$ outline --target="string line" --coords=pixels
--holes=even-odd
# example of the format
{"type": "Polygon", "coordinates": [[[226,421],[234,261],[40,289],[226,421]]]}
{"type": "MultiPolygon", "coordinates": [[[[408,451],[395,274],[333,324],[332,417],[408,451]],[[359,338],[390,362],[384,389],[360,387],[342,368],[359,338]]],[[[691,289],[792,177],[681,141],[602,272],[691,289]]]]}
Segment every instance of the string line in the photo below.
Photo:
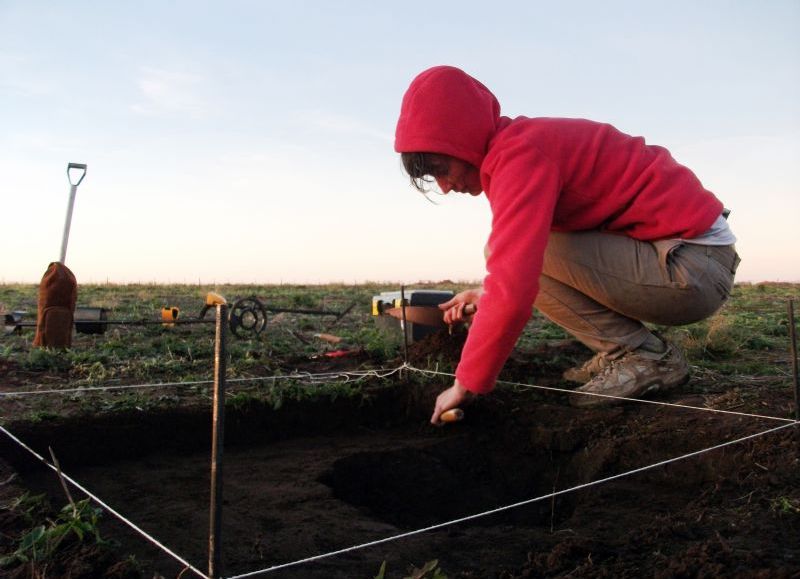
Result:
{"type": "MultiPolygon", "coordinates": [[[[568,389],[515,382],[498,380],[497,383],[533,389],[543,390],[573,395],[576,394],[618,400],[669,407],[695,410],[716,413],[778,421],[790,423],[797,423],[795,419],[778,417],[767,415],[748,413],[704,407],[666,402],[647,399],[623,397],[590,392],[584,392],[568,389]]],[[[417,368],[409,365],[408,369],[425,374],[431,374],[451,377],[455,377],[455,374],[431,370],[417,368]]]]}
{"type": "MultiPolygon", "coordinates": [[[[368,377],[385,378],[403,370],[403,365],[395,369],[388,369],[353,371],[342,371],[319,373],[293,373],[293,374],[256,377],[226,378],[226,383],[230,384],[250,382],[288,380],[325,380],[339,377],[346,378],[353,376],[360,379],[368,377]]],[[[32,390],[8,392],[0,392],[0,398],[30,395],[88,393],[98,391],[108,391],[130,389],[139,389],[204,385],[212,385],[214,380],[201,380],[196,381],[168,382],[120,385],[81,387],[65,389],[32,390]]]]}
{"type": "MultiPolygon", "coordinates": [[[[454,374],[434,370],[420,369],[405,363],[396,368],[358,371],[342,371],[318,373],[296,373],[278,376],[230,378],[225,381],[229,384],[263,381],[298,380],[321,381],[336,378],[345,378],[348,382],[350,377],[361,379],[368,377],[386,378],[405,369],[424,374],[454,377],[454,374]]],[[[498,384],[569,394],[574,394],[669,407],[687,409],[745,417],[765,419],[790,423],[793,419],[760,414],[748,413],[645,399],[624,397],[546,386],[501,380],[497,380],[498,384]]],[[[36,390],[0,393],[0,398],[29,395],[86,393],[130,389],[208,385],[213,384],[213,380],[150,383],[131,385],[84,387],[65,389],[36,390]]]]}

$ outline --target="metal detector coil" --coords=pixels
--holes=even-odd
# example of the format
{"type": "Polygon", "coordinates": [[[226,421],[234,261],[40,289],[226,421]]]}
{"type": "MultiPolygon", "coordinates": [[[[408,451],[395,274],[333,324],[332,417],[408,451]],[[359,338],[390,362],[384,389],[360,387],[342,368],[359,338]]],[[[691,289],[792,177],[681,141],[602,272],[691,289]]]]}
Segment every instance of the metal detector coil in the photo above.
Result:
{"type": "MultiPolygon", "coordinates": [[[[267,320],[266,308],[258,298],[252,296],[247,298],[243,298],[235,302],[229,311],[228,319],[230,331],[238,338],[254,338],[261,334],[266,326],[267,320]]],[[[218,294],[211,292],[206,296],[206,303],[197,318],[202,320],[208,311],[218,303],[226,303],[224,298],[218,294]]]]}
{"type": "Polygon", "coordinates": [[[257,336],[266,328],[267,318],[266,307],[255,297],[249,297],[236,301],[230,311],[229,318],[229,326],[232,333],[239,338],[257,336]]]}

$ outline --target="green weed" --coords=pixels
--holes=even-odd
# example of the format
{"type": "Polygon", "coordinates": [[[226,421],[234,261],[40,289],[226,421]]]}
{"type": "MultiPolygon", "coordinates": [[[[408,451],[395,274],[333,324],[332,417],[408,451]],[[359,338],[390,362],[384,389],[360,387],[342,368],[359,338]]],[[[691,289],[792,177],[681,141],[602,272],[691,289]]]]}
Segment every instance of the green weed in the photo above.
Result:
{"type": "MultiPolygon", "coordinates": [[[[413,566],[409,569],[408,574],[402,579],[447,579],[448,576],[442,571],[438,564],[438,560],[432,560],[427,562],[420,568],[413,566]]],[[[378,573],[374,579],[386,579],[386,574],[387,562],[383,561],[378,573]]]]}
{"type": "Polygon", "coordinates": [[[143,411],[150,408],[157,407],[159,402],[159,398],[153,398],[137,392],[138,393],[122,393],[112,398],[104,398],[100,404],[100,408],[104,411],[110,412],[125,411],[143,411]]]}
{"type": "Polygon", "coordinates": [[[99,532],[98,524],[102,511],[90,503],[90,499],[85,499],[74,504],[68,504],[61,510],[56,519],[35,527],[23,534],[16,544],[16,549],[10,554],[0,557],[0,568],[13,566],[21,563],[46,561],[52,559],[67,539],[71,537],[79,543],[86,541],[96,544],[104,544],[99,532]]]}
{"type": "Polygon", "coordinates": [[[357,343],[375,360],[381,362],[391,359],[397,356],[400,348],[400,339],[396,336],[388,335],[387,331],[379,327],[375,324],[370,324],[361,328],[354,335],[353,340],[357,343]]]}
{"type": "Polygon", "coordinates": [[[46,512],[49,508],[45,494],[40,494],[36,495],[29,492],[24,492],[23,494],[10,500],[4,504],[0,506],[0,510],[9,512],[20,518],[27,524],[33,524],[36,519],[41,517],[43,512],[46,512]]]}
{"type": "Polygon", "coordinates": [[[61,371],[68,370],[71,366],[71,362],[67,355],[66,351],[48,348],[35,348],[30,350],[21,362],[21,366],[26,370],[39,371],[61,371]]]}
{"type": "Polygon", "coordinates": [[[258,396],[250,392],[240,391],[227,396],[225,402],[226,407],[241,411],[241,410],[245,409],[258,402],[259,400],[258,396]]]}
{"type": "Polygon", "coordinates": [[[438,567],[438,560],[427,561],[421,568],[413,568],[408,576],[403,579],[447,579],[447,575],[438,567]]]}
{"type": "Polygon", "coordinates": [[[800,499],[794,499],[786,496],[782,496],[773,500],[770,507],[772,511],[784,515],[800,515],[800,499]]]}
{"type": "Polygon", "coordinates": [[[27,414],[26,419],[34,423],[39,423],[51,420],[56,420],[60,415],[54,411],[43,409],[38,410],[34,410],[27,414]]]}

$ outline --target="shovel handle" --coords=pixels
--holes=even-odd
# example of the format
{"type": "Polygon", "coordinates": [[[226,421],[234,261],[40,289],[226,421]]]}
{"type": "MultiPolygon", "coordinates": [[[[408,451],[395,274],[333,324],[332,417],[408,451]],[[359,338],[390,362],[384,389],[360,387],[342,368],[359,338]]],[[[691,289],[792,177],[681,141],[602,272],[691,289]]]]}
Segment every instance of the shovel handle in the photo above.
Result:
{"type": "Polygon", "coordinates": [[[72,162],[68,164],[67,173],[69,181],[71,185],[77,187],[82,181],[86,174],[87,168],[87,164],[81,163],[72,163],[72,162]],[[72,169],[81,170],[82,172],[76,183],[72,183],[72,177],[70,173],[72,169]]]}
{"type": "Polygon", "coordinates": [[[73,210],[77,188],[86,175],[87,165],[80,163],[69,163],[67,169],[67,174],[70,185],[70,193],[62,239],[59,262],[63,264],[65,263],[66,254],[71,224],[73,210]],[[82,172],[76,183],[74,182],[70,170],[81,170],[82,172]]]}

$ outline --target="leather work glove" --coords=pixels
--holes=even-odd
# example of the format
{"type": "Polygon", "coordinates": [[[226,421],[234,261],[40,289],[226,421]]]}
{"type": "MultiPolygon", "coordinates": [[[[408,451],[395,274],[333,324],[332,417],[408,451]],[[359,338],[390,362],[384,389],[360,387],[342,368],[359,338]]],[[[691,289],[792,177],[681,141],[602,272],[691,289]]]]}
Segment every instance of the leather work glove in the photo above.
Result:
{"type": "Polygon", "coordinates": [[[67,348],[71,346],[72,331],[77,298],[77,283],[74,274],[63,264],[59,262],[51,262],[43,276],[39,287],[37,321],[37,327],[33,345],[39,347],[67,348]]]}

